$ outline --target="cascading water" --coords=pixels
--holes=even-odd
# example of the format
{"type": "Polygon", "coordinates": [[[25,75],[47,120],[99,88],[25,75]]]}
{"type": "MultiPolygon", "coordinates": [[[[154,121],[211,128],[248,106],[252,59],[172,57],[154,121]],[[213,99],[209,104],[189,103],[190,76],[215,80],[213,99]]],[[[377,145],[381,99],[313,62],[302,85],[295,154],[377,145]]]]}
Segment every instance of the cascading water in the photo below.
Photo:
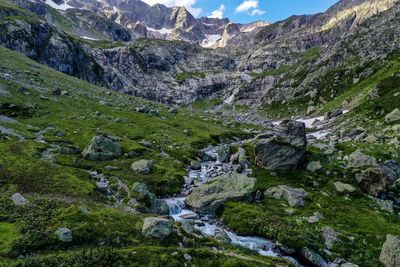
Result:
{"type": "MultiPolygon", "coordinates": [[[[260,255],[267,256],[283,257],[300,266],[301,266],[294,258],[282,255],[279,252],[276,244],[264,238],[256,237],[240,236],[224,227],[218,220],[211,219],[207,216],[202,216],[186,207],[185,202],[186,196],[190,193],[193,188],[198,187],[218,176],[233,171],[232,165],[229,163],[220,163],[217,159],[217,147],[210,147],[203,150],[209,159],[209,161],[203,162],[202,161],[200,170],[189,169],[187,178],[185,179],[185,183],[179,197],[165,199],[170,211],[170,215],[175,221],[182,222],[186,221],[191,223],[194,227],[197,230],[206,236],[215,237],[217,233],[223,233],[226,238],[228,239],[230,244],[246,248],[258,252],[260,255]]],[[[244,170],[247,174],[251,174],[251,169],[244,170]]]]}

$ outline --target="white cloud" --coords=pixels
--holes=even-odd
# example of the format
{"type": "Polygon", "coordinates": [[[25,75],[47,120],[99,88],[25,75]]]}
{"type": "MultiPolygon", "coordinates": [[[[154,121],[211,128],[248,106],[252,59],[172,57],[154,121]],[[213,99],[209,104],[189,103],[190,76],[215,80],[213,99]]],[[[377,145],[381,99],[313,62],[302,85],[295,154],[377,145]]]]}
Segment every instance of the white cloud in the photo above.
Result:
{"type": "Polygon", "coordinates": [[[258,0],[245,0],[243,3],[238,6],[235,10],[237,13],[249,11],[250,9],[257,8],[258,6],[258,0]]]}
{"type": "Polygon", "coordinates": [[[223,14],[225,10],[225,5],[221,4],[219,8],[216,10],[212,11],[210,16],[207,17],[211,18],[217,18],[221,19],[223,18],[223,14]]]}
{"type": "Polygon", "coordinates": [[[201,8],[194,7],[194,4],[195,6],[197,0],[141,0],[150,5],[158,4],[156,3],[158,3],[166,5],[167,7],[182,6],[183,6],[188,9],[190,13],[197,17],[201,14],[202,10],[201,8]]]}
{"type": "Polygon", "coordinates": [[[253,16],[258,15],[262,15],[266,13],[266,11],[258,9],[255,9],[253,10],[249,13],[253,16]]]}
{"type": "Polygon", "coordinates": [[[266,13],[265,11],[258,8],[259,6],[259,0],[244,0],[240,5],[236,7],[235,11],[236,13],[240,13],[247,12],[249,15],[253,16],[258,15],[262,15],[266,13]]]}

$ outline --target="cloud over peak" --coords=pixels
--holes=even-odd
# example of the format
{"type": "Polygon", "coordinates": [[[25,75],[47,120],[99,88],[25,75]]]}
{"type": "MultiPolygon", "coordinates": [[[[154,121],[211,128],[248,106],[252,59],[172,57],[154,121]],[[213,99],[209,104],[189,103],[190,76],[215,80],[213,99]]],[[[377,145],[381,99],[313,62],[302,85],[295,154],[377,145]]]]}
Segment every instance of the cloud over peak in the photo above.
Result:
{"type": "Polygon", "coordinates": [[[222,19],[223,17],[223,16],[225,9],[225,5],[223,4],[221,4],[219,8],[216,10],[212,11],[210,16],[207,17],[212,18],[217,18],[222,19]]]}
{"type": "Polygon", "coordinates": [[[236,7],[235,12],[237,13],[241,13],[245,12],[253,16],[257,15],[261,15],[265,14],[265,11],[260,9],[259,8],[259,0],[244,0],[240,5],[236,7]]]}

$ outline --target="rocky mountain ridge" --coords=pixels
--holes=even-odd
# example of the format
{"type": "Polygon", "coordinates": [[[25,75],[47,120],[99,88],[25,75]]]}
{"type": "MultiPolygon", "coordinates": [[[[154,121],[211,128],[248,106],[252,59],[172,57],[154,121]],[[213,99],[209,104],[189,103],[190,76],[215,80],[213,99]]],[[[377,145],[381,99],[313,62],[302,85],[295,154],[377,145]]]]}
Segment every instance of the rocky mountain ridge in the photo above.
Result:
{"type": "MultiPolygon", "coordinates": [[[[225,20],[205,18],[197,20],[186,11],[181,8],[181,17],[174,16],[174,22],[186,27],[192,23],[212,24],[225,29],[216,45],[227,46],[223,49],[204,49],[193,44],[176,41],[144,39],[137,39],[131,31],[95,12],[85,11],[81,9],[54,10],[39,2],[29,2],[14,0],[17,5],[37,14],[37,19],[28,21],[20,18],[4,22],[1,26],[3,34],[3,45],[21,52],[56,69],[112,89],[161,102],[173,104],[190,103],[197,100],[219,98],[229,103],[245,105],[260,108],[296,101],[304,103],[297,107],[297,111],[305,113],[309,107],[316,109],[342,92],[319,83],[317,78],[324,75],[339,67],[341,72],[350,71],[345,79],[336,83],[351,85],[358,74],[353,71],[355,67],[361,69],[382,57],[389,55],[398,48],[397,42],[399,3],[393,0],[375,1],[355,1],[343,0],[324,13],[308,16],[298,16],[264,27],[260,30],[246,31],[243,27],[225,20]],[[95,28],[91,36],[100,35],[119,42],[109,43],[89,37],[78,39],[69,37],[70,32],[81,34],[95,28]],[[349,42],[359,47],[356,51],[348,51],[349,42]],[[246,47],[241,43],[241,36],[247,36],[246,47]],[[363,61],[349,60],[360,56],[364,57],[363,61]],[[250,52],[246,48],[252,40],[250,52]],[[80,65],[74,62],[79,58],[80,65]],[[387,24],[393,25],[387,30],[387,24]]],[[[139,1],[118,1],[110,3],[129,10],[126,5],[138,5],[148,9],[167,10],[159,4],[151,7],[139,1]]],[[[96,1],[83,4],[73,3],[80,8],[89,6],[93,9],[102,7],[106,3],[96,1]]],[[[158,28],[171,22],[164,19],[150,26],[158,28]]],[[[179,9],[167,9],[175,14],[179,14],[179,9]]],[[[21,10],[14,9],[15,14],[19,14],[21,10]]],[[[148,29],[138,26],[145,33],[148,29]]]]}

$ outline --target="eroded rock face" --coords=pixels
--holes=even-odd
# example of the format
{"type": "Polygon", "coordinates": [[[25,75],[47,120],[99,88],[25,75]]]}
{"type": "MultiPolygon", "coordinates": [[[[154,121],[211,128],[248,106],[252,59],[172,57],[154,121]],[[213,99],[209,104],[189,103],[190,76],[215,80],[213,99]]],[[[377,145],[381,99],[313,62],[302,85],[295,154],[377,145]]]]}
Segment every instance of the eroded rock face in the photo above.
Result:
{"type": "Polygon", "coordinates": [[[287,120],[281,123],[275,130],[275,133],[271,140],[262,140],[257,143],[255,147],[255,156],[257,164],[269,170],[290,170],[298,168],[303,161],[306,154],[305,148],[307,144],[305,128],[305,124],[300,122],[287,120]]]}
{"type": "Polygon", "coordinates": [[[210,181],[200,187],[196,188],[190,193],[186,199],[186,204],[196,210],[202,212],[215,212],[225,201],[236,199],[244,199],[252,193],[255,187],[256,179],[247,177],[249,176],[242,174],[233,173],[231,174],[225,174],[210,181]]]}
{"type": "Polygon", "coordinates": [[[386,267],[396,267],[400,266],[400,238],[399,236],[391,235],[387,235],[386,241],[383,246],[382,249],[380,256],[380,262],[386,267]]]}
{"type": "Polygon", "coordinates": [[[305,190],[301,188],[293,188],[285,185],[281,185],[279,186],[270,188],[264,192],[264,196],[276,199],[281,199],[286,200],[291,207],[299,207],[304,206],[305,202],[304,200],[307,196],[307,194],[305,190]]]}
{"type": "Polygon", "coordinates": [[[82,154],[84,158],[95,161],[97,160],[101,161],[110,160],[120,157],[122,154],[122,149],[118,142],[112,137],[104,135],[98,135],[94,136],[85,149],[82,154]]]}
{"type": "Polygon", "coordinates": [[[145,237],[149,237],[159,239],[164,239],[168,237],[172,234],[173,228],[173,221],[168,219],[155,217],[148,217],[144,219],[144,223],[142,229],[142,233],[145,237]]]}

